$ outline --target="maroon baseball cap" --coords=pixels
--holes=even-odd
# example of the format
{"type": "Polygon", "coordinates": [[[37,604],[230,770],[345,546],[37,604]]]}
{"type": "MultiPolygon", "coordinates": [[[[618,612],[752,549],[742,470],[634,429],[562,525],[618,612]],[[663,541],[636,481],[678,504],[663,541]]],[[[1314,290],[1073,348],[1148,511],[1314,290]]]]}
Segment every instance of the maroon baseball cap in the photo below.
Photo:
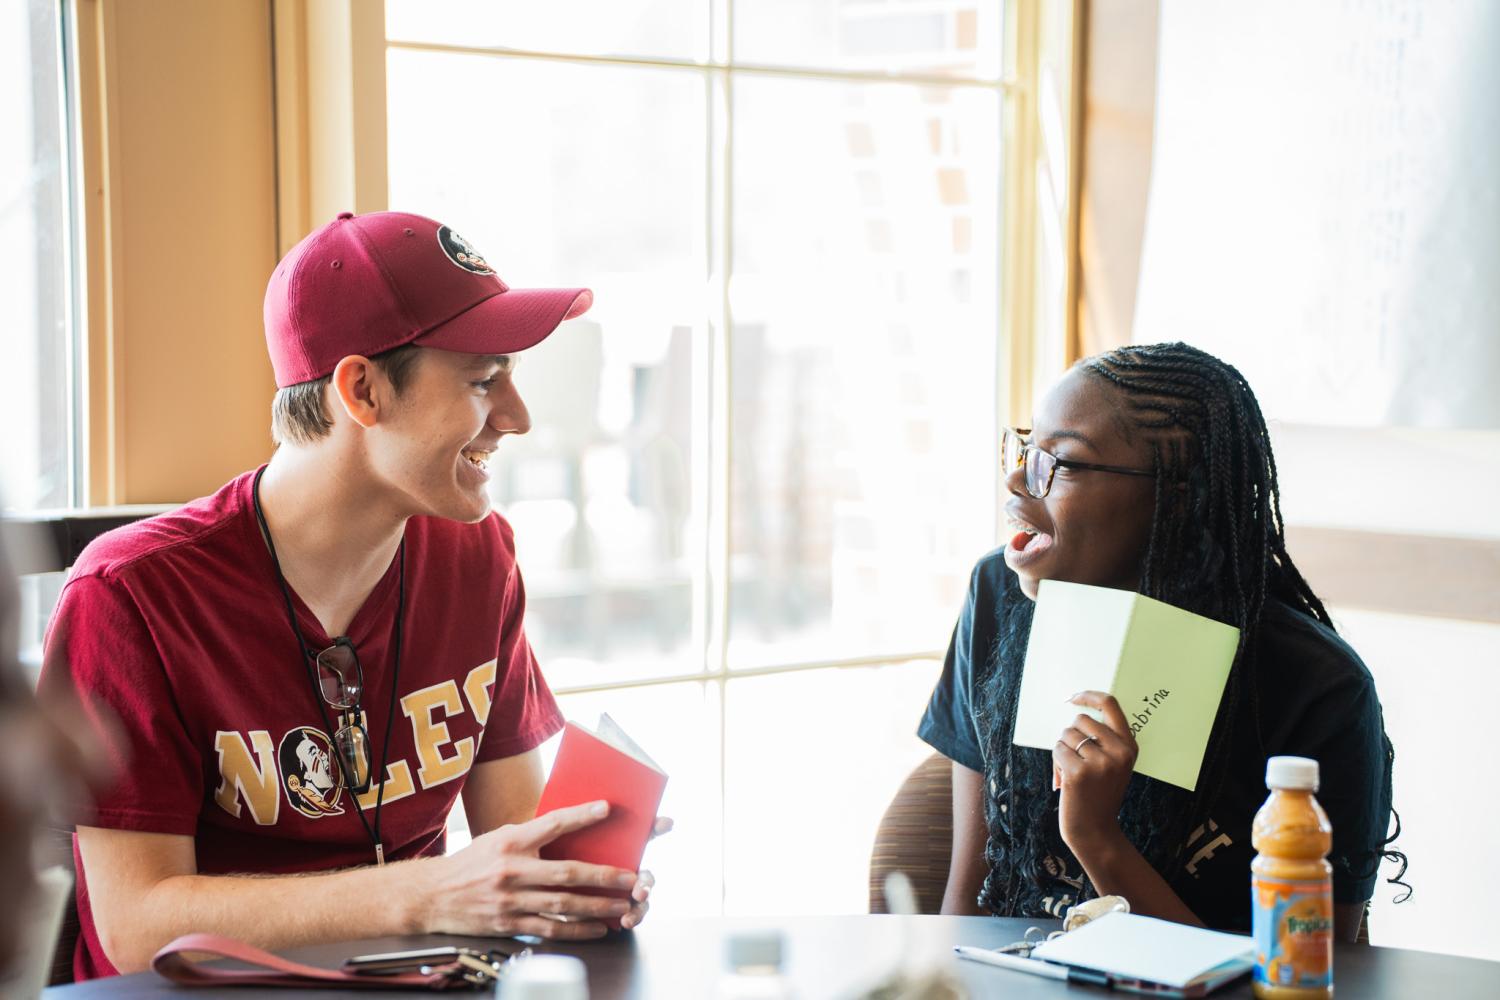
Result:
{"type": "Polygon", "coordinates": [[[589,289],[510,289],[469,243],[446,226],[417,214],[378,212],[357,216],[347,211],[300,242],[281,260],[270,279],[264,302],[265,332],[278,388],[327,376],[346,355],[373,355],[408,343],[463,353],[510,354],[536,345],[566,320],[582,314],[593,304],[589,289]]]}

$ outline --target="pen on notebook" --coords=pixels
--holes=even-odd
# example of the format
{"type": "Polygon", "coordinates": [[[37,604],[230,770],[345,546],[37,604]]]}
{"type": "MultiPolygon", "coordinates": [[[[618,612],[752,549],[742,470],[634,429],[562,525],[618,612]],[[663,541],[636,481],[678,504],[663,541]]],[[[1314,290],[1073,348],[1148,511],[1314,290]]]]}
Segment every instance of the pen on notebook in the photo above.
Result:
{"type": "Polygon", "coordinates": [[[1099,973],[998,952],[989,949],[969,946],[955,946],[954,951],[960,958],[1047,978],[1099,985],[1108,985],[1108,977],[1099,973]]]}

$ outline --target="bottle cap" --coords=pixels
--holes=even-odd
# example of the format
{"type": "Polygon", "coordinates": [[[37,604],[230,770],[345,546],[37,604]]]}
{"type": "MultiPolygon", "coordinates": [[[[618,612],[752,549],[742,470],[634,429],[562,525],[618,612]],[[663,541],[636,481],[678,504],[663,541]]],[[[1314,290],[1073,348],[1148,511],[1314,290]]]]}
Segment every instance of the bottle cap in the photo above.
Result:
{"type": "Polygon", "coordinates": [[[731,969],[759,967],[781,968],[783,940],[780,930],[760,930],[734,933],[727,939],[725,955],[727,964],[731,969]]]}
{"type": "Polygon", "coordinates": [[[510,964],[503,981],[503,995],[506,1000],[588,1000],[589,996],[585,964],[577,958],[563,955],[542,954],[529,956],[510,964]]]}
{"type": "Polygon", "coordinates": [[[1276,756],[1268,759],[1266,771],[1266,786],[1271,789],[1303,790],[1317,792],[1319,785],[1319,763],[1311,758],[1292,756],[1276,756]]]}

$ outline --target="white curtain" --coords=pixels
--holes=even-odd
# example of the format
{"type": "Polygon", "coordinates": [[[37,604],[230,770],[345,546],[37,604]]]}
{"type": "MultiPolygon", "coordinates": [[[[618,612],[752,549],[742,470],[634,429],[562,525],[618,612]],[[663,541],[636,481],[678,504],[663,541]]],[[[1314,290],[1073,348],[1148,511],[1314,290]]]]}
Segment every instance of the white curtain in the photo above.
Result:
{"type": "Polygon", "coordinates": [[[1357,427],[1500,428],[1500,103],[1500,4],[1487,0],[1162,0],[1154,163],[1134,335],[1136,342],[1185,339],[1238,365],[1256,389],[1269,416],[1288,422],[1357,427]]]}

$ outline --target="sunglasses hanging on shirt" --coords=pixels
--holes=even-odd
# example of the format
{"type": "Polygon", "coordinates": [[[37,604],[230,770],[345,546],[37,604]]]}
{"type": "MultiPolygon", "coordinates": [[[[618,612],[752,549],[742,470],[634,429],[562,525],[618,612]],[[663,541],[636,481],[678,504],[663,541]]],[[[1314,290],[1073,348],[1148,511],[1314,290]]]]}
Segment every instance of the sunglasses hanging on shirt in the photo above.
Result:
{"type": "MultiPolygon", "coordinates": [[[[290,590],[283,575],[273,540],[261,506],[259,486],[264,467],[256,473],[251,493],[257,521],[270,553],[277,581],[284,599],[290,627],[298,643],[322,721],[334,749],[345,787],[355,796],[367,793],[372,783],[371,756],[364,712],[360,704],[364,686],[363,669],[352,641],[346,636],[337,637],[329,647],[314,655],[298,626],[290,590]],[[335,729],[326,709],[336,709],[339,726],[335,729]]],[[[393,632],[394,655],[390,694],[379,775],[386,774],[401,664],[405,591],[405,537],[398,547],[398,597],[393,632]]],[[[385,784],[379,783],[372,826],[356,801],[354,811],[374,846],[377,865],[386,863],[380,825],[385,784]]]]}
{"type": "Polygon", "coordinates": [[[333,644],[317,654],[315,660],[318,671],[319,690],[325,703],[332,708],[338,709],[340,725],[333,738],[333,744],[343,771],[346,787],[355,794],[363,794],[368,791],[371,778],[370,758],[367,733],[363,723],[364,714],[359,704],[363,688],[363,671],[353,642],[346,635],[334,639],[333,644]]]}

